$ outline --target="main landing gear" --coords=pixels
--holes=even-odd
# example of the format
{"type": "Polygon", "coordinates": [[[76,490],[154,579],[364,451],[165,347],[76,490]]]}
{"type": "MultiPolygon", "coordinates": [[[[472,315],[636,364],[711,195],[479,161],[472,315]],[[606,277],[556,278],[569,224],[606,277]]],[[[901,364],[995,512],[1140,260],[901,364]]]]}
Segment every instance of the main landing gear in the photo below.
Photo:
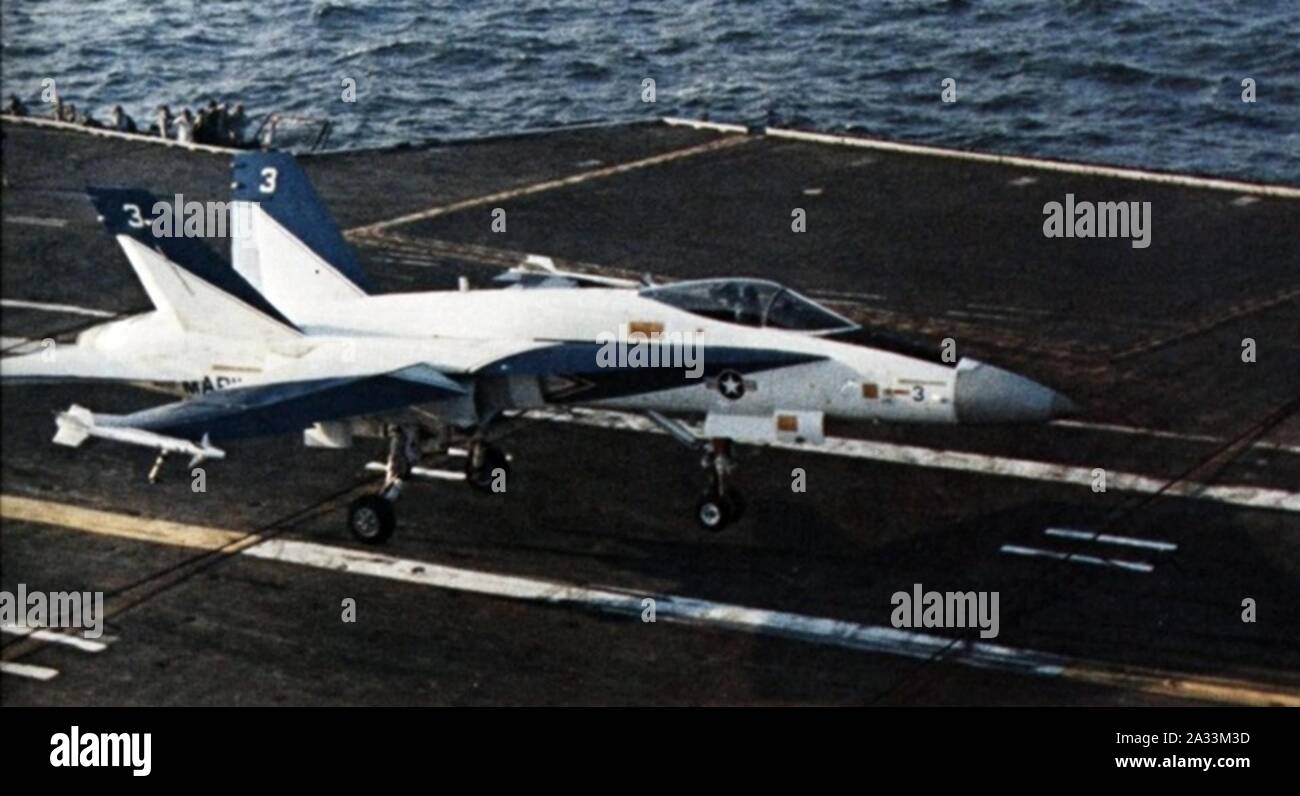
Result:
{"type": "Polygon", "coordinates": [[[501,449],[480,438],[476,438],[470,442],[466,458],[465,469],[466,480],[472,488],[485,492],[493,492],[495,484],[507,483],[510,467],[508,455],[501,449]]]}
{"type": "MultiPolygon", "coordinates": [[[[376,493],[359,497],[350,504],[348,515],[348,529],[359,542],[379,545],[391,536],[396,526],[395,504],[407,479],[420,478],[464,481],[477,490],[494,493],[502,491],[510,474],[510,457],[498,447],[488,442],[484,435],[485,423],[466,441],[464,449],[447,446],[449,434],[440,429],[432,432],[418,425],[394,425],[388,427],[389,449],[386,463],[372,462],[367,468],[384,471],[384,482],[376,493]],[[464,457],[464,466],[458,470],[420,467],[421,460],[430,455],[464,457]]],[[[736,468],[732,440],[724,438],[701,439],[679,421],[651,412],[649,417],[680,442],[701,454],[701,465],[706,474],[706,490],[695,505],[695,518],[701,528],[710,532],[719,532],[742,517],[746,506],[743,496],[729,481],[736,468]]]]}
{"type": "Polygon", "coordinates": [[[395,502],[400,496],[404,481],[411,476],[413,468],[421,458],[420,431],[416,426],[394,426],[389,429],[389,449],[383,484],[377,493],[356,498],[349,506],[348,523],[349,530],[356,539],[367,544],[380,544],[391,536],[396,526],[395,502]]]}
{"type": "Polygon", "coordinates": [[[391,536],[396,527],[395,505],[403,490],[405,483],[413,478],[464,481],[474,488],[486,492],[500,492],[506,485],[510,470],[510,459],[503,450],[484,439],[482,428],[469,439],[465,448],[452,448],[447,445],[447,434],[441,429],[431,432],[420,426],[408,425],[388,426],[389,449],[386,464],[370,463],[369,469],[384,470],[384,482],[377,492],[357,498],[349,505],[348,528],[353,537],[366,544],[381,544],[391,536]],[[459,470],[420,467],[421,460],[431,456],[442,458],[464,457],[464,467],[459,470]]]}

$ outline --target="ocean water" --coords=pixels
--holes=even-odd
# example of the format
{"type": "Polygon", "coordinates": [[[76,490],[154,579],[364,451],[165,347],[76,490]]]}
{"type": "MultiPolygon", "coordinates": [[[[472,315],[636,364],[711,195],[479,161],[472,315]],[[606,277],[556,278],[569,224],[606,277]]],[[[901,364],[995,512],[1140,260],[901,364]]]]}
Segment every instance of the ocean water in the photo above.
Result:
{"type": "Polygon", "coordinates": [[[54,78],[63,97],[103,119],[116,102],[142,122],[158,103],[195,106],[209,97],[245,103],[253,115],[284,110],[334,121],[331,147],[352,148],[502,133],[587,122],[637,120],[669,115],[869,134],[907,141],[1300,184],[1300,0],[1190,2],[1171,0],[891,0],[806,3],[771,0],[659,0],[468,2],[398,0],[372,4],[291,0],[242,0],[141,3],[136,0],[7,0],[3,4],[3,91],[37,104],[43,78],[54,78]],[[956,80],[957,102],[939,101],[944,78],[956,80]],[[356,80],[357,102],[343,102],[342,80],[356,80]],[[1243,103],[1242,80],[1255,80],[1257,102],[1243,103]],[[656,102],[642,101],[645,79],[655,80],[656,102]]]}

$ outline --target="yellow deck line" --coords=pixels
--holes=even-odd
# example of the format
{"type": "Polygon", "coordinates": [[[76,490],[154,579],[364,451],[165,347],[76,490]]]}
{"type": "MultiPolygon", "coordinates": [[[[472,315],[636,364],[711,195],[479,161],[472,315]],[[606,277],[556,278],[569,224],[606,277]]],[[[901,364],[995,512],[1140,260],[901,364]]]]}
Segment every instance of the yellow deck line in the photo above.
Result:
{"type": "Polygon", "coordinates": [[[746,137],[732,136],[628,162],[613,165],[482,196],[476,197],[362,226],[351,228],[345,232],[349,237],[374,235],[395,227],[483,205],[500,203],[517,198],[629,172],[747,143],[755,139],[746,137]]]}
{"type": "Polygon", "coordinates": [[[22,521],[67,528],[102,535],[181,547],[212,550],[221,548],[251,536],[246,533],[134,516],[79,507],[55,502],[10,495],[0,495],[0,516],[7,520],[22,521]]]}

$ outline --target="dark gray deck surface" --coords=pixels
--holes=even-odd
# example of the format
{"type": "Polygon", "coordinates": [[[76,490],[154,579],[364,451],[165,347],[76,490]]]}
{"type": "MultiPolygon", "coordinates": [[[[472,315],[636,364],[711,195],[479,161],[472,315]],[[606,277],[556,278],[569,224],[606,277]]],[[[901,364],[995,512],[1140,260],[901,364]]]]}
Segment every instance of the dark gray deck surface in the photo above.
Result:
{"type": "MultiPolygon", "coordinates": [[[[383,291],[450,287],[462,273],[479,285],[526,252],[578,267],[673,278],[748,274],[784,281],[852,316],[932,343],[953,336],[961,352],[1027,373],[1084,403],[1083,425],[1018,428],[834,427],[841,436],[1174,479],[1300,393],[1300,201],[1239,194],[658,125],[567,131],[446,146],[311,156],[304,164],[383,291]],[[1153,244],[1142,251],[1121,240],[1046,240],[1041,233],[1043,202],[1078,199],[1152,201],[1153,244]],[[448,211],[379,229],[367,226],[460,202],[448,211]],[[808,210],[808,232],[790,232],[794,207],[808,210]],[[492,208],[507,209],[507,232],[490,231],[492,208]],[[1258,362],[1241,362],[1242,338],[1257,340],[1258,362]],[[1168,437],[1107,430],[1106,425],[1169,432],[1168,437]]],[[[1040,480],[786,451],[746,449],[739,480],[749,499],[747,518],[719,537],[700,534],[689,517],[701,478],[692,455],[662,436],[540,423],[510,437],[516,472],[508,496],[482,496],[454,483],[411,488],[399,505],[401,526],[385,553],[449,565],[708,599],[878,625],[889,624],[890,594],[920,581],[928,588],[1000,590],[1003,645],[1300,690],[1300,515],[1192,498],[1144,496],[1040,480]],[[1088,528],[1110,521],[1115,533],[1177,542],[1176,553],[1129,555],[1156,563],[1150,575],[1002,554],[1003,544],[1084,550],[1041,535],[1045,527],[1088,528]],[[808,493],[790,493],[791,468],[808,470],[808,493]],[[1258,600],[1259,622],[1240,621],[1242,598],[1258,600]]],[[[235,557],[197,574],[113,618],[114,646],[99,655],[41,646],[18,659],[61,670],[51,682],[0,677],[2,704],[461,703],[1155,703],[1170,697],[1076,680],[1028,677],[704,628],[631,620],[235,557]],[[358,599],[358,624],[339,622],[339,600],[358,599]]],[[[143,407],[160,399],[125,387],[4,387],[0,491],[113,511],[240,530],[261,528],[351,484],[375,450],[316,452],[287,437],[229,445],[229,459],[208,465],[209,492],[195,496],[179,473],[156,487],[145,483],[150,453],[101,443],[75,451],[51,445],[52,413],[76,402],[104,412],[143,407]]],[[[1,297],[122,312],[148,308],[144,293],[79,190],[86,184],[132,185],[199,199],[226,198],[226,157],[5,123],[1,297]]],[[[7,520],[0,538],[2,588],[109,589],[160,573],[195,552],[7,520]]],[[[1195,473],[1192,480],[1300,492],[1300,420],[1293,415],[1244,452],[1195,473]]],[[[6,337],[43,338],[94,319],[7,306],[0,329],[6,337]]],[[[291,525],[286,536],[351,547],[337,509],[291,525]]]]}

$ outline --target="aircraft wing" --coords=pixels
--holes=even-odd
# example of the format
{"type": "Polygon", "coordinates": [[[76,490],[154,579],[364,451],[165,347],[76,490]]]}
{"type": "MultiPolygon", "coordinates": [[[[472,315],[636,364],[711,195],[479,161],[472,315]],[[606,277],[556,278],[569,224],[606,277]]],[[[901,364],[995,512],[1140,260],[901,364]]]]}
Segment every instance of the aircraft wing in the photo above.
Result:
{"type": "Polygon", "coordinates": [[[75,447],[89,437],[100,437],[167,450],[184,450],[193,453],[208,446],[209,440],[271,435],[299,431],[317,422],[381,413],[466,393],[465,387],[431,366],[416,364],[385,374],[272,383],[214,391],[201,396],[127,414],[94,414],[77,405],[57,417],[59,432],[54,441],[75,447]],[[186,447],[190,440],[201,437],[203,441],[194,451],[186,447]]]}

